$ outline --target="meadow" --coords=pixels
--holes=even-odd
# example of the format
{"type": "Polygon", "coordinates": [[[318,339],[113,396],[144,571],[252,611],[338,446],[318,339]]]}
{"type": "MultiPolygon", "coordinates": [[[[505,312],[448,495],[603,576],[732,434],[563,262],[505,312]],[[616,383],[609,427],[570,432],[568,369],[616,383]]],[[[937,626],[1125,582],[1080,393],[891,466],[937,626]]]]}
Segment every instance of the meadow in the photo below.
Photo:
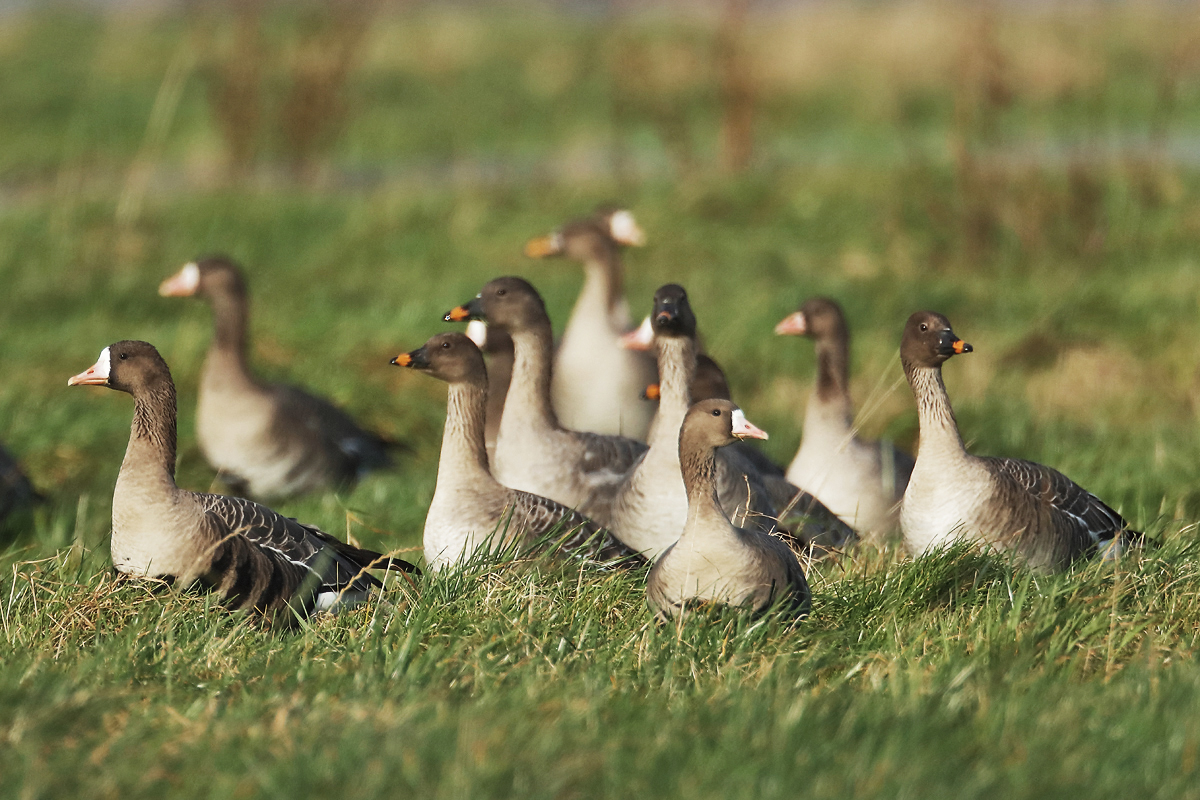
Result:
{"type": "Polygon", "coordinates": [[[237,5],[94,9],[39,7],[0,14],[0,442],[19,456],[47,502],[4,527],[0,560],[0,797],[754,797],[1200,797],[1200,539],[1200,380],[1195,352],[1200,329],[1200,16],[1180,3],[971,6],[920,3],[770,5],[742,19],[665,7],[620,15],[537,5],[237,5]],[[626,254],[627,293],[638,316],[662,282],[685,284],[708,344],[777,462],[794,454],[814,367],[810,343],[771,335],[775,323],[813,293],[843,303],[853,330],[853,386],[863,431],[914,447],[918,423],[896,352],[904,319],[920,307],[943,311],[975,349],[944,371],[962,431],[974,453],[1023,457],[1056,466],[1119,510],[1159,545],[1115,565],[1085,563],[1053,576],[959,548],[917,559],[865,550],[811,568],[814,613],[796,630],[734,613],[659,627],[644,604],[642,575],[593,575],[548,563],[484,560],[410,584],[390,578],[384,600],[281,636],[221,610],[211,598],[114,578],[107,549],[111,495],[133,412],[128,396],[65,384],[116,339],[143,338],[161,349],[180,389],[179,484],[202,491],[214,482],[193,437],[196,383],[212,325],[201,303],[157,297],[158,282],[201,253],[228,252],[247,265],[252,295],[252,360],[262,375],[306,384],[408,447],[395,471],[370,477],[349,493],[293,499],[277,510],[376,548],[415,558],[435,480],[446,388],[387,362],[448,327],[440,316],[499,274],[522,274],[539,287],[560,330],[582,279],[574,264],[524,259],[521,244],[608,200],[634,210],[649,244],[626,254]]]}

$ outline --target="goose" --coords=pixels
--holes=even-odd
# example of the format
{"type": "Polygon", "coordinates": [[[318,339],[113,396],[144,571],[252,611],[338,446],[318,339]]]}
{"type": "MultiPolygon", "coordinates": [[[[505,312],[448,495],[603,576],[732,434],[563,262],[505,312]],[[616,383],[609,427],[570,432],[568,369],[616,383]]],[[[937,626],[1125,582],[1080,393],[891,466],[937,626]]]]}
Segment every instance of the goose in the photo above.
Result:
{"type": "Polygon", "coordinates": [[[551,390],[555,412],[567,428],[604,434],[620,434],[644,441],[654,409],[639,400],[639,392],[655,379],[653,358],[647,354],[627,351],[619,346],[618,340],[630,327],[631,321],[623,290],[622,247],[644,245],[645,237],[630,210],[602,207],[590,216],[569,222],[553,233],[530,240],[524,249],[527,256],[537,258],[560,256],[583,263],[586,278],[562,336],[554,362],[554,374],[551,390]]]}
{"type": "MultiPolygon", "coordinates": [[[[689,394],[697,369],[696,319],[684,287],[668,283],[655,291],[652,328],[660,378],[657,388],[659,408],[650,431],[648,451],[641,457],[619,489],[614,500],[612,530],[623,542],[653,558],[677,540],[687,517],[688,499],[681,473],[678,444],[680,427],[692,403],[689,394]]],[[[778,514],[790,506],[799,506],[808,516],[801,521],[803,539],[820,540],[824,546],[832,538],[841,543],[849,534],[844,525],[822,508],[812,497],[803,496],[792,502],[800,490],[789,486],[781,503],[774,503],[766,480],[752,461],[732,444],[717,451],[717,496],[726,515],[746,526],[769,533],[776,529],[778,514]]]]}
{"type": "Polygon", "coordinates": [[[36,490],[22,470],[18,461],[8,450],[0,445],[0,526],[2,526],[11,514],[40,502],[44,499],[36,490]]]}
{"type": "Polygon", "coordinates": [[[405,572],[419,572],[414,565],[341,542],[315,527],[282,516],[264,506],[245,499],[191,492],[178,487],[175,481],[176,445],[176,392],[169,368],[153,345],[141,341],[119,341],[104,348],[93,366],[69,379],[68,386],[100,385],[133,395],[134,411],[129,442],[115,485],[112,510],[111,556],[116,571],[130,576],[160,578],[185,586],[196,584],[214,590],[232,610],[252,610],[273,623],[285,626],[316,610],[328,610],[361,601],[382,584],[366,570],[383,567],[405,572]]]}
{"type": "Polygon", "coordinates": [[[694,404],[687,412],[679,436],[679,456],[688,498],[688,512],[682,535],[660,557],[648,575],[646,592],[649,604],[660,618],[667,620],[682,616],[690,604],[711,602],[748,607],[757,613],[778,601],[796,620],[807,614],[811,606],[811,593],[802,569],[794,553],[781,540],[760,532],[734,526],[725,514],[717,498],[716,475],[716,450],[742,437],[765,438],[766,434],[749,422],[739,408],[729,401],[713,399],[694,404]]]}
{"type": "Polygon", "coordinates": [[[808,490],[864,538],[879,543],[897,529],[899,504],[913,468],[913,457],[885,442],[860,440],[853,422],[854,410],[849,391],[849,331],[842,308],[835,300],[815,296],[805,301],[797,311],[784,318],[775,328],[776,335],[806,336],[814,339],[817,359],[817,379],[805,412],[802,442],[786,473],[789,481],[808,490]]]}
{"type": "Polygon", "coordinates": [[[484,439],[485,414],[488,394],[488,375],[481,352],[471,339],[460,333],[442,333],[431,338],[422,347],[391,359],[393,364],[422,372],[449,383],[446,420],[434,496],[424,526],[424,548],[426,561],[435,571],[445,568],[485,546],[496,546],[516,542],[524,549],[540,544],[547,535],[562,535],[556,546],[566,553],[601,562],[633,557],[635,552],[625,547],[580,513],[544,497],[504,487],[491,475],[484,439]],[[491,538],[501,532],[500,542],[491,538]]]}
{"type": "Polygon", "coordinates": [[[958,539],[973,541],[998,552],[1010,551],[1034,569],[1060,569],[1080,557],[1098,551],[1110,559],[1143,540],[1116,511],[1054,469],[1019,459],[973,456],[964,447],[942,377],[942,365],[953,356],[974,350],[954,333],[947,318],[933,311],[914,312],[905,325],[901,346],[901,360],[918,408],[920,436],[915,467],[904,495],[899,516],[906,546],[912,553],[924,553],[958,539]]]}
{"type": "Polygon", "coordinates": [[[161,296],[203,296],[214,310],[215,334],[204,363],[197,408],[197,437],[205,458],[235,492],[258,498],[281,498],[312,491],[346,488],[370,470],[390,467],[389,441],[358,426],[346,413],[327,402],[296,387],[264,383],[252,374],[247,363],[248,303],[246,285],[241,269],[226,257],[212,257],[189,263],[159,286],[161,296]]]}
{"type": "Polygon", "coordinates": [[[506,396],[510,384],[514,357],[512,338],[506,332],[496,329],[489,330],[486,324],[478,320],[474,320],[468,323],[466,334],[486,356],[488,385],[488,394],[485,418],[485,442],[489,459],[494,458],[495,443],[498,433],[506,396]]]}
{"type": "Polygon", "coordinates": [[[552,335],[550,321],[539,293],[522,278],[508,276],[491,280],[473,300],[444,314],[445,321],[485,320],[491,329],[505,330],[515,343],[512,378],[498,432],[492,472],[504,486],[546,497],[578,510],[602,526],[610,525],[612,497],[634,461],[647,449],[645,444],[625,437],[570,430],[560,424],[550,401],[552,335]]]}

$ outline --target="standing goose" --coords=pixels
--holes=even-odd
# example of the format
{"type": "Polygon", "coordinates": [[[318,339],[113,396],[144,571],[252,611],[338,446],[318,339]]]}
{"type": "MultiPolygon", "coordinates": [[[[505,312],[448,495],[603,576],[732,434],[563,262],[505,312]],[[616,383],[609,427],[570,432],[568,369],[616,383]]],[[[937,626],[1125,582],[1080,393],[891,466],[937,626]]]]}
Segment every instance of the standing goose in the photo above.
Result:
{"type": "Polygon", "coordinates": [[[775,326],[775,334],[805,336],[814,339],[817,359],[817,380],[807,405],[801,445],[787,471],[788,480],[812,493],[857,532],[878,542],[897,527],[899,504],[913,468],[913,459],[908,454],[893,448],[889,442],[866,441],[858,438],[853,421],[854,413],[849,391],[849,331],[841,307],[832,299],[817,297],[805,301],[799,309],[775,326]]]}
{"type": "Polygon", "coordinates": [[[236,492],[262,498],[279,498],[312,491],[346,487],[371,470],[391,467],[388,441],[361,428],[342,410],[296,387],[262,382],[251,373],[247,361],[248,299],[242,271],[227,258],[215,257],[189,263],[159,287],[160,296],[203,296],[213,309],[215,334],[203,367],[197,409],[197,439],[207,460],[236,492]]]}
{"type": "Polygon", "coordinates": [[[679,437],[679,456],[688,498],[688,512],[682,535],[658,560],[647,579],[647,599],[661,619],[679,618],[691,603],[717,602],[761,611],[776,601],[784,602],[789,613],[797,619],[807,614],[811,604],[811,592],[795,554],[780,540],[762,533],[733,526],[717,500],[716,475],[716,450],[740,437],[765,438],[766,434],[748,422],[737,406],[726,400],[706,400],[693,406],[686,414],[679,437]]]}
{"type": "Polygon", "coordinates": [[[488,396],[485,418],[485,442],[489,459],[494,458],[495,444],[503,412],[506,395],[510,384],[514,359],[513,341],[508,333],[497,329],[489,329],[486,324],[478,320],[474,320],[468,323],[466,334],[487,357],[488,396]]]}
{"type": "MultiPolygon", "coordinates": [[[[687,496],[681,475],[678,445],[680,428],[691,404],[699,366],[696,318],[684,289],[675,283],[660,287],[655,294],[651,325],[652,345],[657,353],[660,383],[655,387],[660,406],[649,434],[650,449],[634,467],[615,499],[612,529],[626,543],[650,555],[656,555],[677,540],[687,516],[687,496]]],[[[770,485],[775,477],[760,470],[752,457],[735,442],[717,452],[717,476],[718,498],[726,515],[744,525],[768,533],[777,529],[779,515],[790,507],[800,528],[800,540],[825,548],[842,545],[852,537],[852,532],[810,496],[778,477],[778,482],[785,485],[781,499],[774,497],[770,485]]]]}
{"type": "Polygon", "coordinates": [[[124,574],[163,578],[186,586],[196,582],[219,593],[231,610],[252,610],[279,624],[288,625],[295,616],[363,600],[380,583],[365,570],[375,567],[417,572],[413,565],[348,545],[314,527],[297,522],[249,500],[185,491],[175,484],[176,440],[176,393],[169,369],[153,345],[139,341],[120,341],[105,348],[92,368],[70,378],[67,385],[101,385],[133,395],[135,404],[130,439],[115,486],[113,499],[111,552],[115,569],[124,574]]]}
{"type": "Polygon", "coordinates": [[[526,244],[525,254],[537,258],[561,256],[584,264],[585,280],[560,342],[554,362],[554,375],[551,389],[555,412],[567,428],[605,434],[620,434],[644,441],[654,409],[640,400],[641,390],[655,379],[653,358],[644,353],[631,352],[618,346],[620,337],[630,328],[631,321],[623,290],[623,267],[620,254],[623,246],[641,246],[646,238],[630,211],[622,209],[601,208],[590,216],[570,222],[550,235],[532,239],[526,244]]]}
{"type": "Polygon", "coordinates": [[[516,542],[524,549],[539,544],[548,535],[564,536],[555,546],[568,554],[604,562],[635,555],[581,514],[548,498],[504,487],[491,476],[484,440],[485,413],[488,393],[488,374],[478,347],[466,336],[459,333],[444,333],[433,337],[422,347],[392,359],[393,364],[424,372],[449,384],[446,420],[435,491],[424,528],[424,550],[427,563],[436,570],[448,566],[484,547],[516,542]],[[499,533],[500,541],[488,541],[499,533]]]}
{"type": "Polygon", "coordinates": [[[481,320],[513,337],[515,363],[499,429],[492,468],[495,477],[506,486],[546,497],[580,511],[604,527],[611,521],[611,505],[615,491],[636,459],[647,449],[645,444],[621,436],[596,434],[565,429],[559,422],[550,401],[552,336],[550,322],[540,295],[528,282],[516,277],[502,277],[489,282],[473,300],[444,314],[445,321],[481,320]]]}
{"type": "Polygon", "coordinates": [[[901,360],[918,407],[920,437],[916,463],[901,505],[901,525],[907,547],[913,553],[923,553],[958,539],[972,540],[996,551],[1012,551],[1033,568],[1058,569],[1083,556],[1100,550],[1108,559],[1142,538],[1116,511],[1057,471],[1042,465],[1017,459],[972,456],[964,448],[942,378],[941,365],[952,356],[972,351],[972,347],[957,337],[945,316],[924,310],[913,314],[907,321],[901,345],[901,360]]]}

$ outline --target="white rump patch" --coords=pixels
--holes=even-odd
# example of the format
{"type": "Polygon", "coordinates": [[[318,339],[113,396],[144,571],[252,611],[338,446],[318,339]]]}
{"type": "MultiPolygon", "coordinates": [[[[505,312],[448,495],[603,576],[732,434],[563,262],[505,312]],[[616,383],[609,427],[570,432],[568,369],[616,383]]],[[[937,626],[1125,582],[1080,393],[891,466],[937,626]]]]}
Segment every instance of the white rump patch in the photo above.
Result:
{"type": "Polygon", "coordinates": [[[645,244],[645,235],[630,211],[622,209],[617,211],[612,214],[609,221],[610,233],[614,240],[626,245],[635,246],[641,246],[645,244]]]}

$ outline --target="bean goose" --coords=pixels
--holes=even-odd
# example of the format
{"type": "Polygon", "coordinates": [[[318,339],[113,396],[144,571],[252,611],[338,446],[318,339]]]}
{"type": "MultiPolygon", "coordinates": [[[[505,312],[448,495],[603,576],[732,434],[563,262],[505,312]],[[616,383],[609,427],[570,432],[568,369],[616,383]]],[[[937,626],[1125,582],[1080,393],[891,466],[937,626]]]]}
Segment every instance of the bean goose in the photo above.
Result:
{"type": "Polygon", "coordinates": [[[849,392],[849,332],[841,306],[831,299],[818,297],[806,300],[798,310],[781,321],[775,328],[775,334],[805,336],[814,339],[817,359],[817,379],[805,413],[802,442],[787,471],[787,479],[812,493],[851,527],[868,539],[879,541],[897,527],[898,507],[913,467],[913,459],[908,454],[893,448],[889,442],[866,441],[858,437],[853,423],[854,411],[849,392]]]}
{"type": "Polygon", "coordinates": [[[666,550],[652,569],[647,579],[647,598],[652,608],[664,619],[677,618],[693,603],[717,602],[762,611],[777,600],[796,618],[806,615],[811,605],[811,592],[796,556],[781,540],[754,530],[735,527],[724,513],[717,499],[716,476],[716,450],[740,437],[765,438],[766,434],[748,422],[737,406],[726,400],[707,400],[693,406],[686,414],[679,437],[679,456],[688,498],[688,514],[680,539],[666,550]]]}
{"type": "Polygon", "coordinates": [[[485,421],[485,442],[489,458],[494,458],[495,443],[511,378],[514,359],[513,343],[511,338],[506,332],[496,329],[489,329],[485,323],[475,320],[468,323],[467,335],[486,356],[488,385],[488,394],[485,421]]]}
{"type": "Polygon", "coordinates": [[[422,347],[394,358],[391,363],[424,372],[449,383],[446,420],[436,486],[424,529],[424,549],[427,563],[437,570],[446,567],[483,547],[519,543],[523,550],[539,544],[549,535],[560,537],[555,546],[567,554],[603,562],[635,555],[579,512],[546,498],[502,486],[490,473],[484,437],[488,374],[478,347],[461,333],[445,333],[433,337],[422,347]]]}
{"type": "Polygon", "coordinates": [[[635,460],[647,449],[645,444],[625,437],[567,430],[559,422],[550,401],[552,336],[550,322],[540,295],[528,282],[512,276],[493,280],[468,304],[456,307],[443,317],[448,321],[482,320],[513,337],[514,359],[512,378],[499,428],[492,472],[504,486],[547,497],[577,510],[604,526],[610,524],[612,496],[635,460]]]}
{"type": "Polygon", "coordinates": [[[998,551],[1012,551],[1033,568],[1061,568],[1083,555],[1100,551],[1109,558],[1142,539],[1117,512],[1054,469],[1019,459],[973,456],[965,450],[942,378],[942,364],[954,355],[973,351],[971,346],[955,336],[946,317],[925,311],[914,313],[906,323],[901,346],[901,361],[917,402],[920,436],[916,463],[901,505],[901,525],[907,547],[914,553],[924,552],[957,539],[971,540],[998,551]]]}
{"type": "Polygon", "coordinates": [[[266,507],[244,499],[186,491],[175,484],[176,442],[176,393],[169,369],[153,345],[138,341],[120,341],[105,348],[92,368],[70,378],[67,385],[101,385],[133,395],[135,405],[130,438],[115,486],[113,501],[111,551],[114,567],[121,573],[167,579],[185,586],[197,583],[218,593],[231,609],[252,610],[279,624],[290,624],[295,616],[362,600],[381,583],[365,570],[378,567],[417,572],[413,565],[344,543],[317,528],[280,515],[266,507]]]}
{"type": "MultiPolygon", "coordinates": [[[[650,432],[648,452],[641,458],[619,490],[614,505],[612,531],[627,544],[653,557],[677,540],[687,516],[687,494],[681,477],[678,445],[680,428],[691,404],[689,394],[697,368],[696,318],[684,289],[675,283],[663,286],[655,293],[652,327],[660,377],[658,388],[659,408],[650,432]]],[[[840,542],[851,532],[823,509],[809,509],[820,504],[807,495],[791,501],[800,491],[792,486],[780,504],[775,504],[762,474],[743,452],[730,445],[717,452],[718,498],[726,515],[740,524],[769,533],[777,528],[777,516],[787,508],[799,506],[813,518],[796,520],[803,530],[803,540],[819,539],[825,546],[832,537],[840,542]]]]}
{"type": "Polygon", "coordinates": [[[524,249],[527,256],[541,258],[558,255],[584,264],[585,280],[558,347],[551,390],[555,412],[564,425],[571,429],[606,434],[621,434],[644,441],[654,410],[639,400],[639,394],[646,385],[654,380],[654,362],[647,354],[627,351],[619,346],[618,339],[629,329],[631,321],[623,290],[622,246],[642,246],[645,237],[630,211],[604,207],[588,217],[572,221],[550,235],[531,240],[524,249]]]}
{"type": "Polygon", "coordinates": [[[359,427],[344,411],[296,387],[262,382],[251,373],[247,361],[248,298],[242,271],[231,261],[220,256],[189,263],[159,287],[162,296],[202,296],[209,302],[214,314],[215,334],[204,364],[197,407],[197,436],[203,455],[237,493],[263,498],[278,498],[311,491],[346,487],[371,470],[390,467],[389,442],[359,427]]]}

